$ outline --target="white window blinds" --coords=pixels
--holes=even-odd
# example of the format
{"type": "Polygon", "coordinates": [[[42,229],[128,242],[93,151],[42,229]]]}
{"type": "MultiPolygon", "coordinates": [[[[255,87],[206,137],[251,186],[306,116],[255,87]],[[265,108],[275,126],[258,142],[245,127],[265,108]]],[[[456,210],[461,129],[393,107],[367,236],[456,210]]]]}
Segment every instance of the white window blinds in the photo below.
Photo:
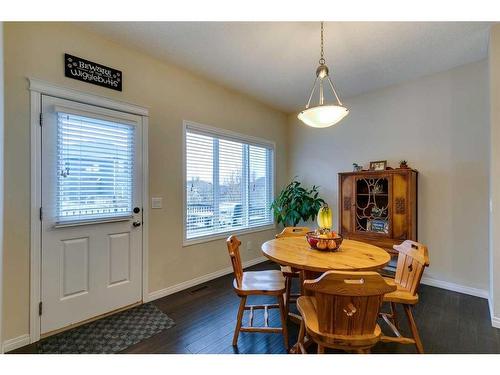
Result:
{"type": "Polygon", "coordinates": [[[185,239],[187,240],[213,236],[217,234],[272,225],[273,219],[270,208],[273,197],[273,146],[269,144],[260,144],[241,137],[231,136],[211,130],[204,130],[197,127],[186,126],[185,144],[186,206],[185,239]]]}
{"type": "Polygon", "coordinates": [[[114,218],[132,215],[133,196],[134,126],[120,123],[65,113],[58,113],[57,134],[57,222],[67,222],[114,218]]]}

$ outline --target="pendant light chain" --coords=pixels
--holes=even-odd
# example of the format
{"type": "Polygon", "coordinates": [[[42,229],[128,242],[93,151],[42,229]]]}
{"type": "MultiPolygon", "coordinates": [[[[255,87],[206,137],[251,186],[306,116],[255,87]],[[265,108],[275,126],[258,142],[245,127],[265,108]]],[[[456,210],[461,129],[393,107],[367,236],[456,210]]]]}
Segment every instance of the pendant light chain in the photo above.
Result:
{"type": "Polygon", "coordinates": [[[321,24],[321,56],[319,61],[320,65],[324,65],[325,64],[324,53],[324,26],[322,21],[321,24]]]}

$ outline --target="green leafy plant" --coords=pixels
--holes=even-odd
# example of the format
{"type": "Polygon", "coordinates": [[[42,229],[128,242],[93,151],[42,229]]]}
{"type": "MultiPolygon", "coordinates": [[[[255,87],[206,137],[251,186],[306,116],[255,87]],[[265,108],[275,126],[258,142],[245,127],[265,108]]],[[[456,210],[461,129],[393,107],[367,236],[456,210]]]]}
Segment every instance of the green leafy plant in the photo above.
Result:
{"type": "Polygon", "coordinates": [[[271,209],[273,210],[274,217],[278,224],[282,222],[284,226],[296,226],[301,220],[305,221],[314,220],[320,208],[325,202],[319,195],[318,186],[313,185],[311,189],[304,188],[299,181],[295,179],[285,187],[271,205],[271,209]]]}

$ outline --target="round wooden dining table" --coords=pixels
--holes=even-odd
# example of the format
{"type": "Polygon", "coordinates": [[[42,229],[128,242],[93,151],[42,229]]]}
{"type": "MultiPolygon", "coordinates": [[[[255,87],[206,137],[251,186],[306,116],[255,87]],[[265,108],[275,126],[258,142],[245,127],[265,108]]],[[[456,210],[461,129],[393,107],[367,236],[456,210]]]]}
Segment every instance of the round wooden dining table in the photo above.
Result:
{"type": "MultiPolygon", "coordinates": [[[[381,269],[388,264],[391,258],[388,252],[379,247],[358,241],[344,239],[339,249],[334,252],[316,250],[311,248],[305,237],[282,237],[267,241],[262,246],[262,252],[269,259],[281,265],[285,265],[300,270],[300,294],[306,294],[303,287],[303,281],[309,279],[314,279],[318,277],[323,273],[330,270],[347,271],[365,271],[381,269]]],[[[302,319],[301,316],[292,312],[287,313],[293,321],[300,324],[302,319]]],[[[297,353],[297,343],[291,348],[290,353],[297,353]]],[[[312,341],[307,341],[303,344],[306,346],[312,343],[312,341]]]]}
{"type": "Polygon", "coordinates": [[[334,252],[316,250],[311,248],[305,237],[282,237],[265,242],[262,246],[262,251],[265,256],[271,260],[281,265],[287,265],[302,271],[305,278],[309,278],[317,276],[321,273],[331,270],[346,271],[364,271],[381,269],[388,264],[391,259],[389,253],[379,247],[358,241],[344,239],[339,249],[334,252]]]}

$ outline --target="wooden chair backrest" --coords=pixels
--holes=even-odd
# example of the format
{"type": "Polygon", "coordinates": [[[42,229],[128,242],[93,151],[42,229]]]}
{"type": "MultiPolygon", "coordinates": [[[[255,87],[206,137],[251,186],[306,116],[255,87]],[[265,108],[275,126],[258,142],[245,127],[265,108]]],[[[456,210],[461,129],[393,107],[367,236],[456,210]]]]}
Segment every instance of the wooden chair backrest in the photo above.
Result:
{"type": "Polygon", "coordinates": [[[384,294],[397,290],[395,285],[389,285],[377,272],[362,272],[328,271],[315,280],[304,280],[304,288],[314,293],[317,302],[318,326],[320,332],[325,333],[348,336],[359,335],[372,335],[375,329],[377,319],[384,294]]]}
{"type": "Polygon", "coordinates": [[[426,246],[410,240],[407,240],[399,245],[394,245],[393,248],[398,251],[398,261],[396,270],[395,281],[400,286],[409,291],[414,295],[415,295],[419,286],[424,270],[429,264],[428,250],[426,246]]]}
{"type": "Polygon", "coordinates": [[[311,231],[311,229],[307,227],[285,227],[280,233],[275,236],[276,238],[289,237],[296,237],[305,236],[306,234],[307,233],[311,231]]]}
{"type": "Polygon", "coordinates": [[[226,241],[227,247],[231,261],[235,277],[238,287],[241,287],[242,283],[243,272],[240,254],[239,249],[241,243],[235,235],[231,235],[226,241]]]}

